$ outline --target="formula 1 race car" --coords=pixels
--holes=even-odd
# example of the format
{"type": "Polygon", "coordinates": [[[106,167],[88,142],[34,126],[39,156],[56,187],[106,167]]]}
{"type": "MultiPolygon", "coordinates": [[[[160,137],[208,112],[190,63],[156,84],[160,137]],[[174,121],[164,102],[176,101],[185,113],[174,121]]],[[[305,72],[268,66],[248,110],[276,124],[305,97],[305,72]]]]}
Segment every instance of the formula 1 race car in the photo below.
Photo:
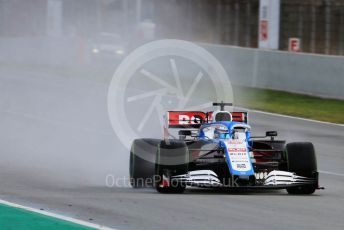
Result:
{"type": "Polygon", "coordinates": [[[286,143],[286,141],[276,140],[277,131],[268,131],[265,136],[255,137],[251,135],[247,112],[231,112],[225,111],[225,106],[231,106],[232,103],[213,103],[213,106],[219,106],[220,110],[212,112],[190,111],[167,111],[166,120],[165,135],[164,139],[137,139],[133,141],[130,154],[130,182],[133,187],[154,186],[160,193],[182,193],[187,186],[192,186],[210,188],[222,188],[246,190],[259,189],[286,189],[289,194],[312,194],[316,189],[320,189],[318,182],[318,176],[316,158],[313,144],[306,142],[286,143]],[[180,129],[178,133],[179,138],[172,138],[168,128],[175,129],[180,129]]]}

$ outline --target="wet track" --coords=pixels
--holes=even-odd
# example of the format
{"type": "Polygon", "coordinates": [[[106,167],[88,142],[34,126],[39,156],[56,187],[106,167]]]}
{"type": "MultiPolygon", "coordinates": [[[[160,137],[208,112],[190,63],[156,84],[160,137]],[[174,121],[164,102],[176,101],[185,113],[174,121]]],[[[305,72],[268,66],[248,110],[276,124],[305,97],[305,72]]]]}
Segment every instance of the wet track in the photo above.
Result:
{"type": "Polygon", "coordinates": [[[118,229],[279,229],[343,229],[344,225],[343,213],[344,195],[344,127],[258,113],[250,113],[250,120],[255,134],[260,134],[267,130],[278,130],[280,138],[290,141],[312,141],[316,148],[320,173],[320,184],[327,190],[317,191],[313,196],[289,196],[285,191],[238,193],[215,192],[210,190],[190,189],[184,194],[176,195],[161,195],[150,189],[133,189],[126,187],[109,187],[105,185],[106,175],[112,175],[117,178],[128,176],[128,153],[118,141],[109,124],[106,104],[107,84],[34,73],[2,72],[0,75],[0,199],[6,200],[101,224],[118,229]]]}

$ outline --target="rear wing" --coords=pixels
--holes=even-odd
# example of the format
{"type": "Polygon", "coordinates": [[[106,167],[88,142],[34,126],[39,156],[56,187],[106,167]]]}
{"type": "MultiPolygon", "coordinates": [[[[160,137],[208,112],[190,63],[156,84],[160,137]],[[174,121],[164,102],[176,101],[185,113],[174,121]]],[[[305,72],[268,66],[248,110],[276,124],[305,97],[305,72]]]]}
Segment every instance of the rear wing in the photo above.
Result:
{"type": "MultiPolygon", "coordinates": [[[[212,122],[212,116],[213,112],[205,112],[207,113],[200,111],[168,111],[166,116],[167,124],[167,128],[195,128],[195,129],[199,128],[202,124],[212,122]]],[[[230,112],[232,116],[232,121],[239,122],[243,122],[247,124],[248,121],[247,116],[247,112],[230,112]]]]}
{"type": "Polygon", "coordinates": [[[166,116],[167,122],[167,127],[170,128],[199,128],[202,124],[207,123],[208,123],[208,114],[201,111],[168,111],[166,116]]]}

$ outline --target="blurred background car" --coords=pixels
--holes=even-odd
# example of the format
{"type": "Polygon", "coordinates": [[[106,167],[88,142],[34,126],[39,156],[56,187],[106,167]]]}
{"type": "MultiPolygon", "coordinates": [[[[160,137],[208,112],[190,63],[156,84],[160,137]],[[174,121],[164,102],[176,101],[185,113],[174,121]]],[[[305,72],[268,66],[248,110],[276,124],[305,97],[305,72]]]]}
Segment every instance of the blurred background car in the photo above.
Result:
{"type": "Polygon", "coordinates": [[[117,60],[122,60],[122,58],[126,55],[127,51],[127,45],[124,41],[121,36],[117,34],[107,33],[101,33],[92,38],[89,41],[89,48],[91,60],[95,60],[106,61],[106,59],[117,60]]]}

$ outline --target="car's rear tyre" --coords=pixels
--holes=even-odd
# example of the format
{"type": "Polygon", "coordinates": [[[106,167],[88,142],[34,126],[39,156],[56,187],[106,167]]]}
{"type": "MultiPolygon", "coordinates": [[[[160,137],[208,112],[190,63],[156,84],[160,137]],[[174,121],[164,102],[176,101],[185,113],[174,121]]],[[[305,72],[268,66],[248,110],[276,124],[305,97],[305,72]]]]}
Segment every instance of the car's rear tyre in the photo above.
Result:
{"type": "Polygon", "coordinates": [[[156,156],[156,171],[155,182],[156,190],[161,193],[183,193],[186,187],[186,184],[180,181],[172,179],[173,176],[178,175],[185,174],[188,172],[189,156],[189,152],[186,144],[184,141],[176,140],[168,140],[162,141],[158,147],[158,150],[156,156]],[[163,180],[168,180],[167,185],[163,180]]]}
{"type": "Polygon", "coordinates": [[[156,139],[135,139],[132,144],[130,154],[129,170],[130,178],[130,183],[133,188],[148,187],[153,187],[154,185],[155,164],[157,148],[161,141],[162,140],[156,139]]]}
{"type": "Polygon", "coordinates": [[[316,179],[316,182],[313,184],[287,188],[287,192],[290,194],[313,194],[317,187],[317,164],[316,157],[313,144],[308,142],[298,142],[294,143],[290,143],[286,145],[286,155],[288,166],[288,172],[295,172],[297,175],[316,179]]]}

